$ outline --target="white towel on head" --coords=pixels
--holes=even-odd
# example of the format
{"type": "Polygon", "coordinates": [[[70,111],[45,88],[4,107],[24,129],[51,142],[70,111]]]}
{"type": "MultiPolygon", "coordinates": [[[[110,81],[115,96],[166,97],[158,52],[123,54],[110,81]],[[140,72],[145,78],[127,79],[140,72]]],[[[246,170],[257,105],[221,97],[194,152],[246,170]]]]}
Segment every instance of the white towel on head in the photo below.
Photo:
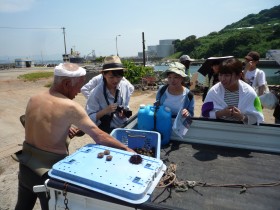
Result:
{"type": "Polygon", "coordinates": [[[70,63],[61,63],[55,67],[54,71],[54,75],[57,76],[74,77],[80,77],[86,75],[86,71],[85,69],[81,67],[76,64],[70,63]]]}

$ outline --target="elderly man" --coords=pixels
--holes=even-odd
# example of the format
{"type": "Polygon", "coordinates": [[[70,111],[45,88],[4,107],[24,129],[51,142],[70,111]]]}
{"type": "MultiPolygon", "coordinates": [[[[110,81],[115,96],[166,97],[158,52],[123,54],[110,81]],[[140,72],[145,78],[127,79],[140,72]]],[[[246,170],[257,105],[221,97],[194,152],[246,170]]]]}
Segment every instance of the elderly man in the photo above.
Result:
{"type": "Polygon", "coordinates": [[[92,138],[96,143],[121,149],[131,151],[129,148],[99,129],[91,120],[82,106],[73,100],[80,90],[84,83],[86,71],[82,68],[75,64],[65,63],[55,67],[54,72],[54,79],[53,84],[50,89],[31,97],[27,105],[25,115],[25,140],[23,144],[23,148],[22,153],[17,156],[19,160],[19,175],[18,200],[15,209],[30,210],[34,207],[37,197],[39,197],[42,209],[48,209],[48,200],[45,193],[34,194],[33,189],[33,185],[42,185],[48,177],[48,171],[53,164],[64,158],[68,155],[68,150],[66,144],[67,137],[69,133],[69,129],[72,124],[78,127],[92,138]]]}

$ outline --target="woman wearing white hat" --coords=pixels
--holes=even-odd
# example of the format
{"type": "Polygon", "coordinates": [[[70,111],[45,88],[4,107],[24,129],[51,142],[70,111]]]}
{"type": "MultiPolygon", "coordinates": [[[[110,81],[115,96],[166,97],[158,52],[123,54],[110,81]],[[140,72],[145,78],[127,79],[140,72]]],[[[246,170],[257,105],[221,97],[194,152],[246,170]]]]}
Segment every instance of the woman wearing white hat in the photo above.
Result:
{"type": "Polygon", "coordinates": [[[86,106],[86,110],[89,116],[99,127],[99,128],[108,133],[109,133],[115,128],[119,127],[128,120],[131,115],[131,111],[129,109],[130,90],[128,84],[122,81],[124,73],[124,69],[120,59],[118,56],[109,56],[104,59],[104,62],[102,72],[104,82],[100,83],[90,94],[86,106]]]}
{"type": "Polygon", "coordinates": [[[190,91],[189,89],[184,86],[185,78],[186,80],[187,76],[185,73],[185,66],[182,64],[178,62],[174,62],[170,63],[169,67],[164,73],[167,78],[168,82],[168,85],[162,86],[158,91],[156,96],[157,104],[160,105],[166,106],[170,108],[172,113],[172,117],[176,117],[181,108],[182,109],[182,113],[181,114],[185,117],[191,115],[189,116],[194,116],[194,102],[193,95],[190,91]]]}

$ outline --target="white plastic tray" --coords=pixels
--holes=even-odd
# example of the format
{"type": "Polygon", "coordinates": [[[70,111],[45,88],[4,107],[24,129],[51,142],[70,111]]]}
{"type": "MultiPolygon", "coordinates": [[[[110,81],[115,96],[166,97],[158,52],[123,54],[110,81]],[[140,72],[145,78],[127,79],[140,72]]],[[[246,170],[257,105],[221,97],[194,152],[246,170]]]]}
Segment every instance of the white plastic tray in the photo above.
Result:
{"type": "Polygon", "coordinates": [[[50,177],[77,185],[85,188],[111,196],[130,203],[138,204],[147,201],[166,169],[166,167],[161,160],[152,157],[142,156],[143,160],[141,164],[137,165],[129,163],[129,159],[133,154],[129,152],[95,144],[88,144],[69,156],[55,164],[49,172],[50,177]],[[106,155],[101,159],[97,158],[98,152],[103,152],[108,149],[113,157],[111,161],[106,161],[106,155]]]}

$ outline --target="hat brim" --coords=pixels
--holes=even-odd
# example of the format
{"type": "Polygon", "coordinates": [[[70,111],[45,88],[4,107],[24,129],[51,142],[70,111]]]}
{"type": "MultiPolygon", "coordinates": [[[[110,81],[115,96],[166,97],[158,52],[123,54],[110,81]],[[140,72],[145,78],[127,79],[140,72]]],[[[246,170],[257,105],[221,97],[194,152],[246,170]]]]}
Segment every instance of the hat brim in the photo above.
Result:
{"type": "Polygon", "coordinates": [[[195,59],[183,59],[185,60],[180,60],[180,62],[188,61],[193,62],[191,61],[195,61],[195,59]]]}
{"type": "Polygon", "coordinates": [[[215,61],[220,60],[221,62],[227,59],[235,57],[233,56],[225,56],[223,57],[209,57],[202,65],[198,70],[198,72],[202,74],[204,76],[205,76],[211,72],[211,68],[213,61],[215,61]]]}
{"type": "Polygon", "coordinates": [[[124,70],[124,68],[122,64],[123,63],[117,62],[115,63],[104,63],[102,69],[102,71],[106,71],[119,70],[124,70]]]}
{"type": "Polygon", "coordinates": [[[189,77],[187,75],[179,70],[172,69],[174,70],[167,70],[163,73],[165,77],[166,77],[168,73],[174,73],[183,77],[184,78],[189,77]]]}
{"type": "Polygon", "coordinates": [[[250,56],[246,55],[248,56],[243,57],[246,59],[250,61],[251,61],[255,60],[250,56]]]}
{"type": "Polygon", "coordinates": [[[120,70],[127,70],[125,68],[117,67],[115,68],[102,69],[101,71],[107,71],[120,70]]]}

